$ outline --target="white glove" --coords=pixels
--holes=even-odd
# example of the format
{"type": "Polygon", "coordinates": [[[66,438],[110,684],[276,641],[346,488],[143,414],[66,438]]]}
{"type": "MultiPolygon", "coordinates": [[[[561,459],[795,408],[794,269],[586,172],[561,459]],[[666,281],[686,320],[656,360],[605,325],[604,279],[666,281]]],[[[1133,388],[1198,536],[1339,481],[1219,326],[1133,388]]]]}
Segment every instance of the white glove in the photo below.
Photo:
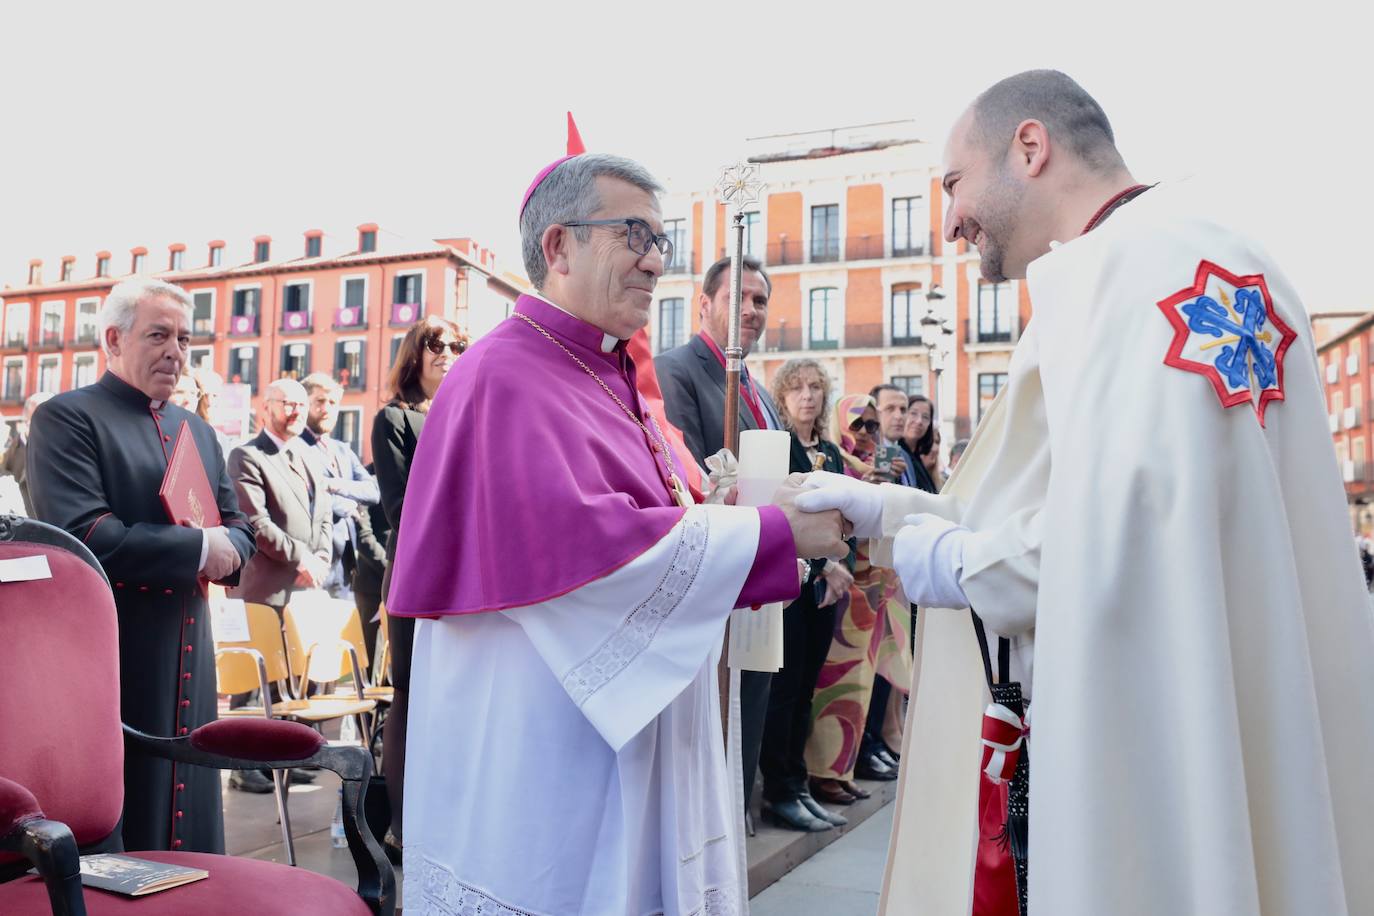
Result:
{"type": "Polygon", "coordinates": [[[842,474],[825,471],[808,473],[803,485],[808,491],[796,496],[795,505],[804,512],[819,512],[837,509],[853,525],[853,536],[860,538],[878,538],[882,536],[883,499],[879,487],[842,474]]]}
{"type": "Polygon", "coordinates": [[[933,514],[917,514],[904,517],[904,525],[895,538],[893,552],[893,565],[902,583],[907,599],[913,604],[924,607],[953,608],[967,608],[969,602],[959,583],[962,571],[964,542],[970,533],[967,529],[933,514]]]}

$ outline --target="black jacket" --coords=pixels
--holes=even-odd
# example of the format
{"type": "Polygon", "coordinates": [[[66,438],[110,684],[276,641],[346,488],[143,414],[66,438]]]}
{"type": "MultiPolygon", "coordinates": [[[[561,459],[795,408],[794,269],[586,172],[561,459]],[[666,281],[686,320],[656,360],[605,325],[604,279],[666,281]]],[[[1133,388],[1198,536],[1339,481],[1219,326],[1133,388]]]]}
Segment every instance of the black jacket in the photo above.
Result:
{"type": "MultiPolygon", "coordinates": [[[[705,459],[723,448],[726,371],[707,344],[698,334],[687,343],[654,357],[654,366],[662,389],[667,419],[682,432],[687,446],[699,464],[704,465],[705,459]]],[[[782,429],[776,408],[768,394],[755,380],[754,388],[765,413],[771,415],[775,428],[782,429]]],[[[758,425],[741,393],[739,408],[741,429],[757,429],[758,425]]]]}
{"type": "MultiPolygon", "coordinates": [[[[38,407],[33,417],[27,457],[28,481],[37,517],[66,530],[92,550],[112,583],[118,613],[122,721],[157,736],[179,736],[217,718],[214,652],[207,603],[197,584],[203,538],[199,531],[170,524],[158,493],[180,427],[188,423],[228,534],[246,566],[255,549],[252,530],[239,507],[214,430],[196,415],[168,403],[154,410],[147,395],[108,372],[97,383],[58,395],[38,407]]],[[[218,771],[130,754],[125,756],[123,836],[126,849],[168,849],[176,842],[182,851],[223,852],[223,834],[218,771]]],[[[237,572],[225,584],[238,582],[237,572]]]]}

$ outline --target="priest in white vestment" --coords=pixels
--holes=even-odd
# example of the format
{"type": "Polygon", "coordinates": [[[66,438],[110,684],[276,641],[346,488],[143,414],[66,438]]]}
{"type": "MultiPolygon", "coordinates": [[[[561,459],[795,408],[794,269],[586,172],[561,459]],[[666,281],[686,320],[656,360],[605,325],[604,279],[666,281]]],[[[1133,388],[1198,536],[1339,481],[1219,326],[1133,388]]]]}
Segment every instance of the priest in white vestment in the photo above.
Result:
{"type": "Polygon", "coordinates": [[[690,454],[676,451],[637,395],[635,369],[624,342],[647,323],[655,284],[671,251],[657,200],[660,187],[640,165],[617,157],[586,154],[558,161],[538,175],[520,210],[525,265],[539,294],[520,297],[510,318],[470,349],[446,378],[433,403],[411,472],[389,602],[390,614],[418,617],[412,665],[406,775],[405,908],[408,914],[714,916],[748,910],[737,806],[727,772],[716,669],[729,610],[790,599],[798,592],[797,558],[845,555],[838,512],[815,516],[793,508],[797,488],[780,490],[777,506],[696,505],[682,479],[690,454]]]}
{"type": "Polygon", "coordinates": [[[1270,257],[1182,186],[1144,188],[1127,172],[1102,109],[1072,79],[1052,71],[1031,71],[1001,81],[976,99],[946,145],[947,239],[975,242],[987,280],[1025,277],[1035,313],[1012,358],[1007,387],[987,414],[941,496],[813,474],[803,507],[842,510],[860,536],[887,536],[906,592],[922,608],[901,785],[882,906],[888,916],[1031,913],[1040,916],[1359,916],[1374,913],[1374,805],[1367,778],[1374,751],[1374,630],[1330,437],[1307,315],[1296,293],[1270,257]],[[980,780],[1006,779],[1025,754],[1029,761],[1029,864],[1008,895],[994,883],[996,848],[979,829],[980,780]],[[988,681],[1018,681],[1029,699],[1034,661],[1033,715],[989,708],[988,681]],[[986,625],[993,663],[984,668],[969,607],[986,625]],[[1010,639],[1006,678],[995,669],[998,636],[1010,639]]]}

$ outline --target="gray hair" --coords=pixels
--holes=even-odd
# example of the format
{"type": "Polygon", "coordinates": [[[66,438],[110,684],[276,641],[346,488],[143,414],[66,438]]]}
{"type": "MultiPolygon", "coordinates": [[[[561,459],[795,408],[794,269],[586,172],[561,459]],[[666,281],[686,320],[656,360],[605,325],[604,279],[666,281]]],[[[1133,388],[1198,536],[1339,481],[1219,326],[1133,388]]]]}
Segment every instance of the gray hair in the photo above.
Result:
{"type": "MultiPolygon", "coordinates": [[[[665,190],[644,167],[629,159],[607,154],[595,153],[578,155],[563,162],[545,177],[530,197],[520,218],[523,259],[527,274],[536,289],[542,289],[547,275],[547,267],[542,248],[542,237],[549,226],[586,218],[601,206],[595,179],[602,176],[619,179],[655,195],[662,194],[665,190]]],[[[586,242],[590,230],[586,227],[574,227],[573,232],[578,241],[586,242]]]]}
{"type": "Polygon", "coordinates": [[[151,298],[160,297],[170,298],[181,305],[186,315],[188,326],[193,320],[193,300],[182,288],[166,282],[144,278],[137,278],[120,282],[111,289],[100,312],[99,319],[99,330],[101,346],[107,357],[111,356],[105,331],[113,326],[123,334],[130,333],[134,324],[136,309],[139,303],[151,298]]]}
{"type": "Polygon", "coordinates": [[[976,135],[982,147],[997,154],[1003,152],[1011,142],[1017,126],[1024,120],[1036,119],[1045,125],[1051,137],[1066,144],[1089,169],[1100,174],[1108,174],[1124,168],[1124,161],[1116,147],[1114,133],[1104,110],[1076,81],[1060,71],[1041,69],[1026,71],[1003,79],[979,95],[972,105],[976,135]]]}

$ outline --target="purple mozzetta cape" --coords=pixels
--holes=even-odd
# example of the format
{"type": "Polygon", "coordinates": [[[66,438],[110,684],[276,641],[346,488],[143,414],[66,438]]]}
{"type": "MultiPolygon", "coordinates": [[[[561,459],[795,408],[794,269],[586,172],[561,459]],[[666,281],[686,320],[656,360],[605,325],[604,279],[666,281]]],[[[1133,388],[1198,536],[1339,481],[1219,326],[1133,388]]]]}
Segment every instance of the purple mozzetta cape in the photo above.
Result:
{"type": "MultiPolygon", "coordinates": [[[[456,615],[525,606],[555,598],[619,569],[663,538],[685,513],[671,499],[663,457],[652,452],[641,429],[565,352],[519,318],[511,317],[472,347],[456,364],[433,401],[410,473],[388,603],[389,613],[413,617],[456,615]]],[[[602,331],[536,298],[523,295],[515,308],[543,326],[581,359],[653,429],[636,393],[634,366],[621,344],[605,354],[602,331]]],[[[777,568],[786,572],[792,536],[780,511],[764,511],[755,579],[778,580],[777,568]]],[[[678,474],[690,455],[673,455],[678,474]]],[[[752,581],[745,591],[752,597],[763,583],[752,581]]]]}

